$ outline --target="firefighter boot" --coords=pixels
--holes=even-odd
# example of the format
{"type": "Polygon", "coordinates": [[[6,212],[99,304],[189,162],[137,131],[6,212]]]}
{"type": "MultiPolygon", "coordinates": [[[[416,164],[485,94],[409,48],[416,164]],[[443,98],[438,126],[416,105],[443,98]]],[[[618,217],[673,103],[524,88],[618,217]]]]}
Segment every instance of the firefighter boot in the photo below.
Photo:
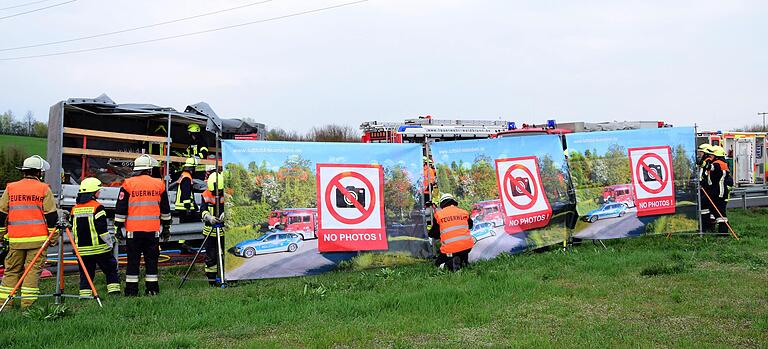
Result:
{"type": "Polygon", "coordinates": [[[727,218],[717,218],[716,222],[717,226],[717,231],[719,235],[724,236],[728,236],[729,232],[727,224],[728,221],[727,218]]]}

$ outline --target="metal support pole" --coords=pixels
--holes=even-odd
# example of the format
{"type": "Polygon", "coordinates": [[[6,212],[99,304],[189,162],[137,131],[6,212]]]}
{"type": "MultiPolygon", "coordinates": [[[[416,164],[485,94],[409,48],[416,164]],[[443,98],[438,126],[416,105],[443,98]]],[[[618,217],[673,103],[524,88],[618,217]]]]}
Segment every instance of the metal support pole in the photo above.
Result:
{"type": "MultiPolygon", "coordinates": [[[[220,136],[221,130],[217,129],[215,133],[216,152],[215,167],[215,171],[217,174],[217,180],[214,182],[215,196],[214,215],[218,218],[221,213],[219,212],[220,198],[219,192],[222,188],[218,188],[218,176],[224,175],[219,173],[219,164],[221,145],[221,141],[220,136]]],[[[226,285],[221,242],[221,228],[220,226],[216,228],[217,248],[218,264],[221,287],[225,289],[226,285]]]]}
{"type": "MultiPolygon", "coordinates": [[[[702,205],[701,194],[701,178],[697,175],[696,187],[697,191],[697,203],[698,231],[700,235],[703,235],[703,222],[701,216],[701,209],[702,205]]],[[[698,133],[698,128],[697,124],[694,124],[694,145],[696,145],[696,141],[695,138],[698,133]]],[[[700,171],[697,167],[697,172],[701,172],[700,171]]]]}
{"type": "Polygon", "coordinates": [[[179,287],[180,288],[183,286],[187,279],[202,250],[210,236],[210,234],[206,235],[202,243],[202,245],[197,251],[193,259],[184,275],[180,284],[179,287]]]}
{"type": "Polygon", "coordinates": [[[758,116],[762,116],[763,120],[763,124],[762,131],[764,132],[768,131],[766,129],[766,115],[768,115],[768,112],[760,112],[759,111],[758,116]]]}
{"type": "MultiPolygon", "coordinates": [[[[64,232],[60,230],[59,233],[57,250],[58,258],[59,263],[57,264],[56,285],[54,295],[54,304],[62,304],[63,300],[62,296],[63,290],[62,283],[64,275],[64,270],[63,255],[64,257],[63,248],[63,238],[64,232]]],[[[71,242],[74,243],[74,241],[71,242]]]]}
{"type": "Polygon", "coordinates": [[[170,180],[170,152],[172,139],[171,136],[171,114],[168,114],[167,126],[167,130],[166,149],[166,164],[165,169],[166,167],[165,179],[166,189],[167,191],[169,186],[170,180]]]}

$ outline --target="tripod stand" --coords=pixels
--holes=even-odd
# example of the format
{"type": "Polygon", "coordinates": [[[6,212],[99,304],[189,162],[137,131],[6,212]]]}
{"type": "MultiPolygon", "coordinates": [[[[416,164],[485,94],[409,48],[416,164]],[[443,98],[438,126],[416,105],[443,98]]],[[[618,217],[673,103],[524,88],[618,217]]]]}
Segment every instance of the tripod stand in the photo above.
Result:
{"type": "Polygon", "coordinates": [[[69,223],[65,217],[60,216],[54,231],[50,232],[46,240],[37,252],[32,260],[27,266],[21,276],[8,296],[0,307],[0,313],[13,298],[23,298],[23,296],[14,297],[14,295],[19,289],[27,276],[43,253],[47,250],[56,231],[60,232],[58,239],[58,256],[59,262],[57,266],[56,285],[54,294],[42,295],[38,297],[54,297],[55,304],[61,304],[64,297],[77,298],[92,298],[96,300],[100,307],[103,307],[97,291],[87,270],[78,249],[73,236],[69,228],[69,223]],[[75,254],[79,264],[90,286],[93,296],[85,297],[78,295],[63,294],[64,285],[63,240],[62,232],[66,232],[67,236],[75,254]]]}
{"type": "MultiPolygon", "coordinates": [[[[206,246],[206,243],[211,236],[215,233],[217,241],[216,245],[217,251],[216,253],[217,257],[217,265],[219,270],[218,277],[213,281],[220,282],[220,288],[225,288],[226,286],[223,269],[223,258],[221,242],[221,236],[223,232],[223,224],[218,224],[213,226],[210,234],[206,235],[203,241],[202,246],[206,246]]],[[[185,273],[180,283],[179,288],[183,287],[184,283],[188,280],[188,277],[202,250],[200,247],[196,253],[193,259],[185,273]]]]}

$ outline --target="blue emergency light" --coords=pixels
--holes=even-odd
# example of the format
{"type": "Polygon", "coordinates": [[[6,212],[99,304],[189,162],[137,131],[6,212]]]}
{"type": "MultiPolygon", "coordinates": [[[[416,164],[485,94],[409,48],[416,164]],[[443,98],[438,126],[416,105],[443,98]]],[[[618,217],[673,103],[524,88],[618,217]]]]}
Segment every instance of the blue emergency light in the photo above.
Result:
{"type": "Polygon", "coordinates": [[[516,129],[516,125],[515,122],[508,122],[507,125],[507,129],[510,130],[514,130],[516,129]]]}
{"type": "Polygon", "coordinates": [[[552,120],[547,120],[547,128],[553,129],[556,128],[556,122],[553,118],[552,120]]]}

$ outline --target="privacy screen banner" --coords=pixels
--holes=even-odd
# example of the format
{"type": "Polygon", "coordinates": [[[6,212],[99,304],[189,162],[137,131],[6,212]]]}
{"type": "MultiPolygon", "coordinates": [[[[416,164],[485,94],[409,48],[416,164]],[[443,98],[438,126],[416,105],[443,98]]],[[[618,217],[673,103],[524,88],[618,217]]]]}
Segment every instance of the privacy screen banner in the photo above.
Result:
{"type": "Polygon", "coordinates": [[[433,253],[426,234],[422,197],[422,147],[417,144],[372,144],[245,141],[226,140],[223,144],[223,161],[227,175],[228,213],[225,249],[225,271],[227,280],[237,280],[318,274],[335,269],[341,261],[359,258],[369,260],[397,258],[401,256],[428,257],[433,253]]]}
{"type": "Polygon", "coordinates": [[[569,178],[560,137],[552,135],[476,140],[439,142],[430,145],[437,173],[438,185],[433,196],[438,199],[441,193],[451,193],[457,198],[460,207],[469,211],[474,224],[471,234],[477,243],[470,253],[470,260],[490,259],[501,253],[512,253],[560,243],[567,237],[566,220],[573,214],[575,199],[569,196],[569,178]]]}
{"type": "Polygon", "coordinates": [[[574,231],[574,238],[589,239],[606,239],[685,231],[696,231],[698,226],[697,207],[697,181],[695,167],[695,134],[693,128],[683,127],[566,134],[569,161],[577,198],[577,208],[580,218],[574,231]]]}

